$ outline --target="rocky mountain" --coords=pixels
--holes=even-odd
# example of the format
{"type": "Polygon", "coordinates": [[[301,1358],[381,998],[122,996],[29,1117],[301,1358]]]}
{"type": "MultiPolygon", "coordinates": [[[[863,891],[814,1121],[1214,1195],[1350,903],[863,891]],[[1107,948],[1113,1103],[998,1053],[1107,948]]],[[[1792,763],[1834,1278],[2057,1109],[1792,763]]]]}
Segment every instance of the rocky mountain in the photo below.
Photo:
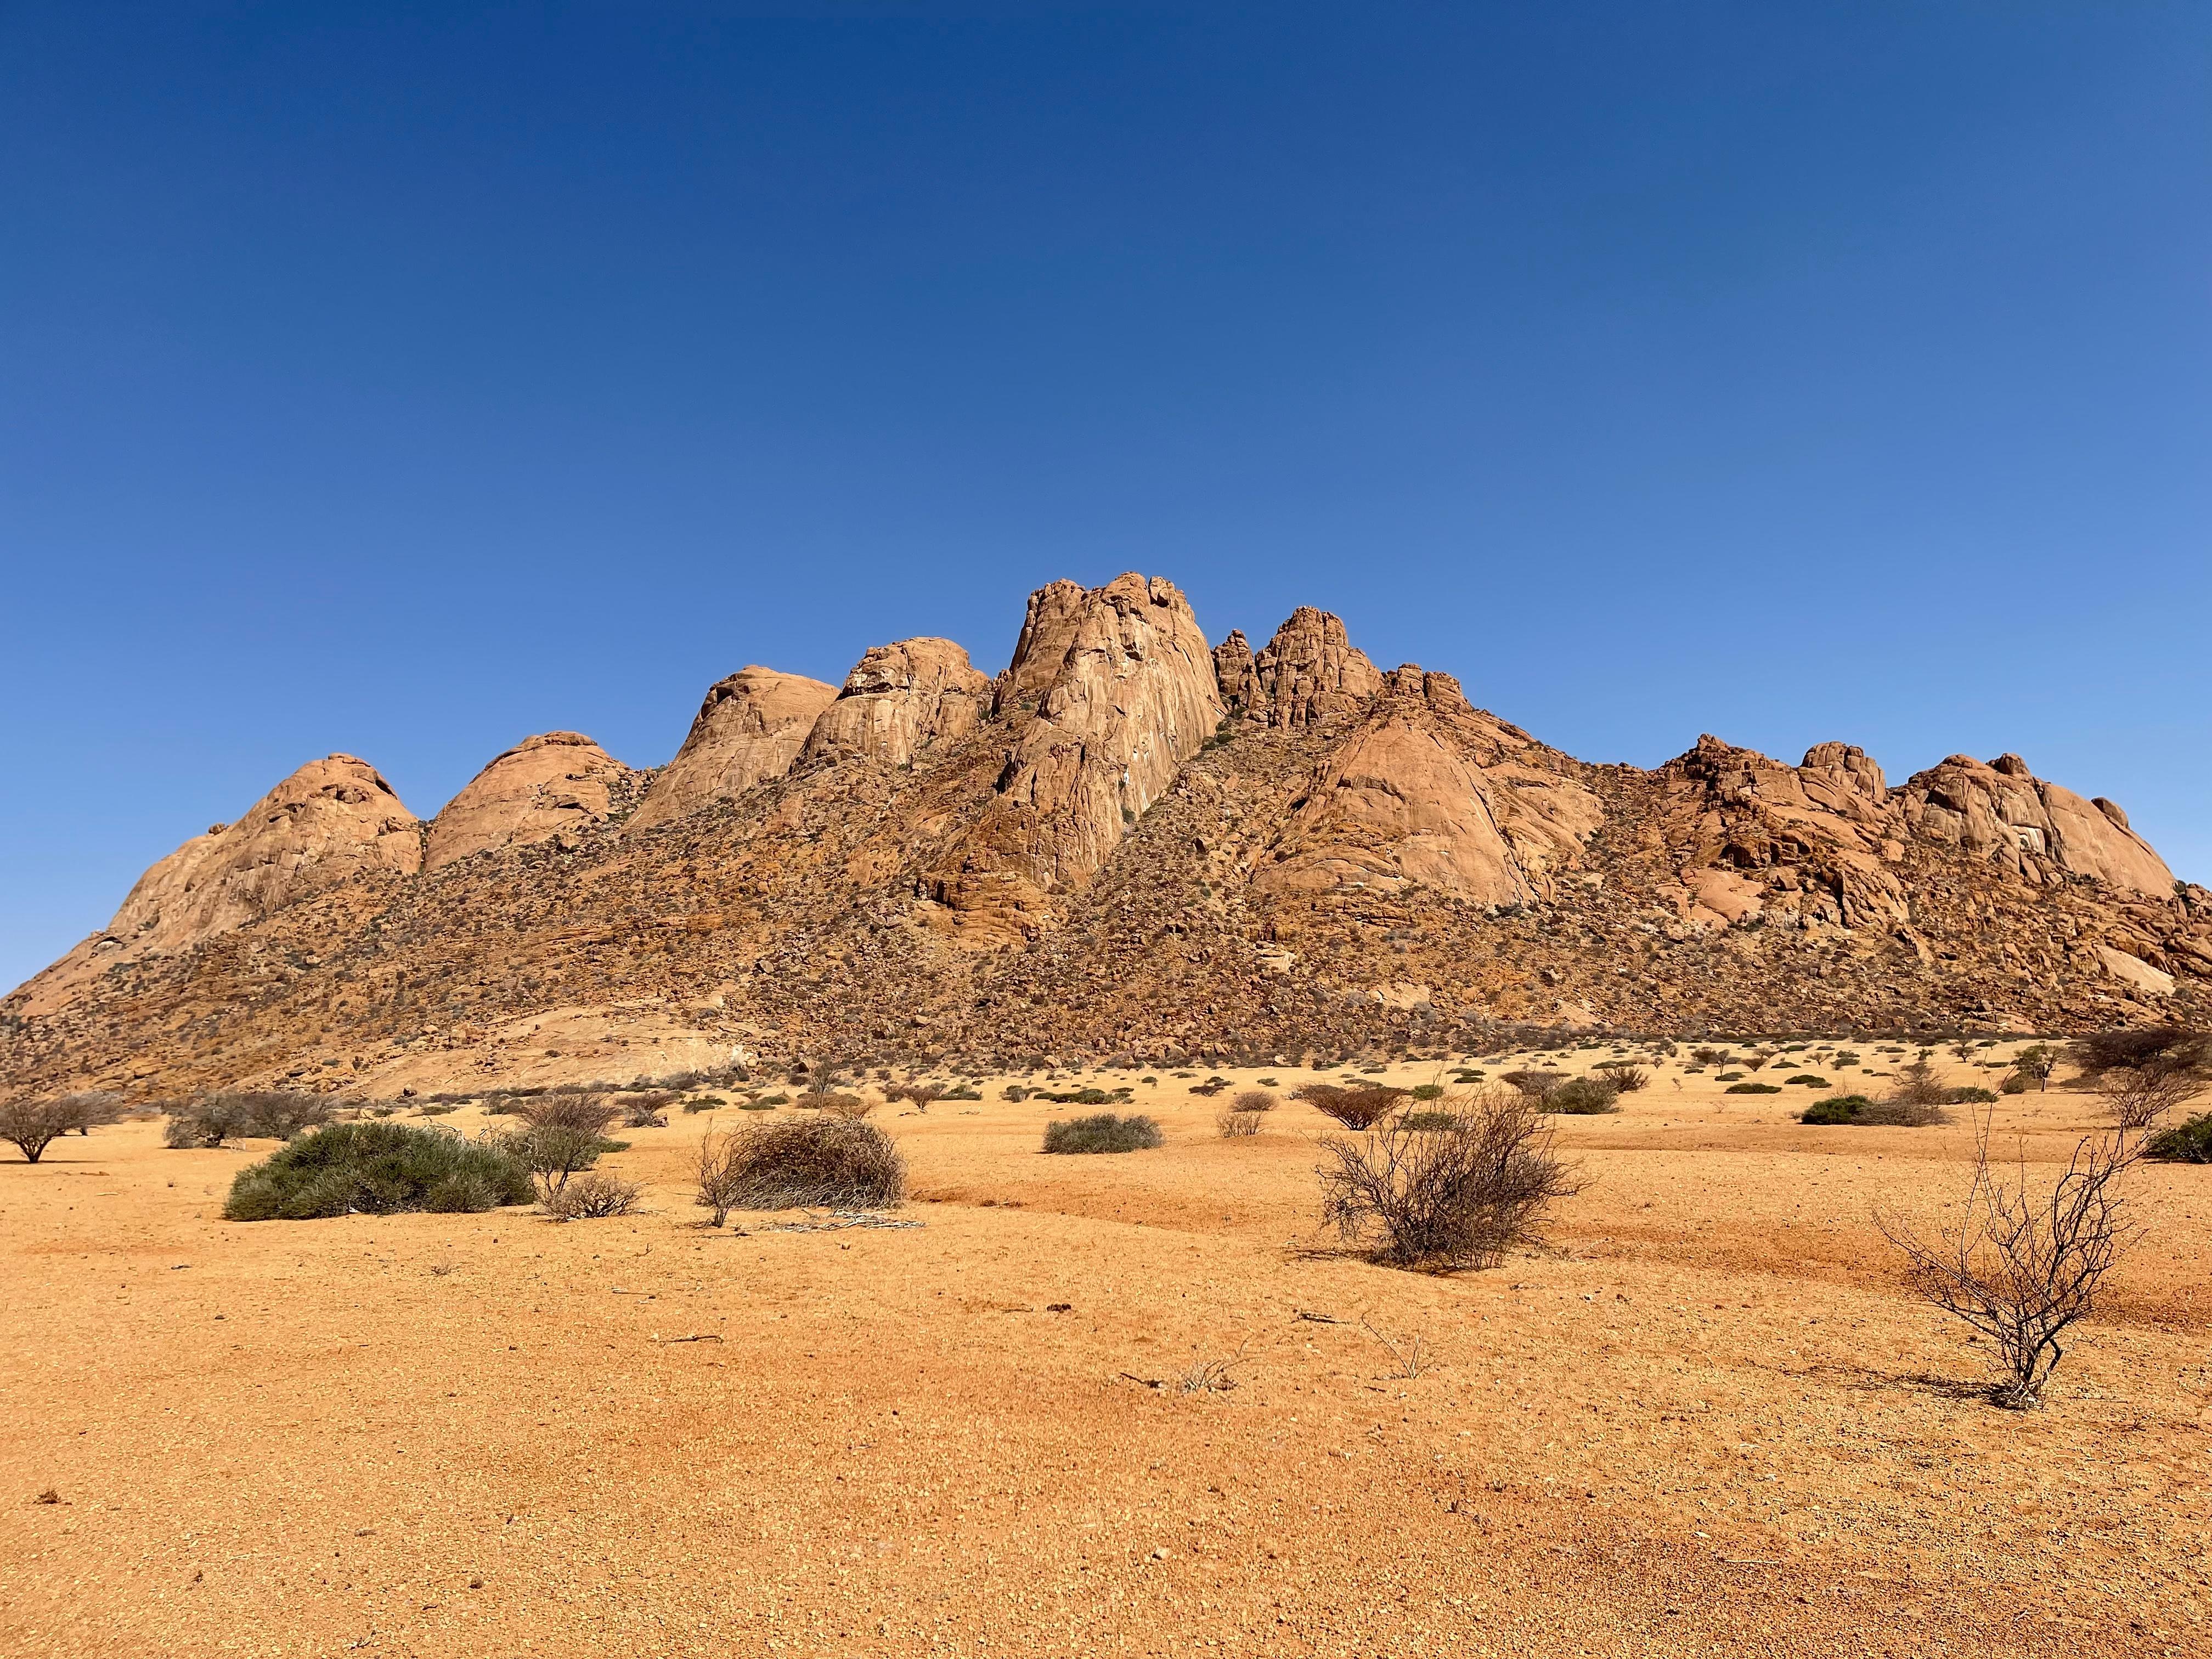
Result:
{"type": "Polygon", "coordinates": [[[426,825],[365,763],[339,756],[302,768],[233,826],[219,826],[149,870],[108,927],[0,1003],[0,1058],[22,1080],[164,1090],[290,1076],[376,1094],[408,1083],[633,1074],[659,1055],[1004,1061],[1042,1054],[1169,1058],[1444,1048],[1515,1024],[1669,1033],[2073,1029],[2212,1014],[2212,892],[2178,882],[2116,805],[2036,778],[2020,757],[1953,757],[1894,788],[1861,749],[1824,742],[1795,767],[1709,737],[1657,770],[1579,762],[1469,702],[1452,676],[1411,665],[1380,672],[1331,615],[1301,606],[1258,652],[1236,633],[1212,647],[1178,589],[1133,574],[1095,589],[1057,581],[1033,594],[1008,668],[988,678],[952,641],[921,637],[871,647],[840,687],[751,666],[715,684],[670,764],[634,772],[576,732],[544,733],[502,754],[426,825]]]}

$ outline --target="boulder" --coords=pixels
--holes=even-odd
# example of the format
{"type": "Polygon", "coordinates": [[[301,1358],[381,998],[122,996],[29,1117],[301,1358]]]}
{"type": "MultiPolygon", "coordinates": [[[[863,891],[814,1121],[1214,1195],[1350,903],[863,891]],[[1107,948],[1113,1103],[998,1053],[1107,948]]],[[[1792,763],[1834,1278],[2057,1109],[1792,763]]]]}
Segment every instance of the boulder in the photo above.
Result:
{"type": "Polygon", "coordinates": [[[673,760],[655,776],[624,830],[632,833],[688,815],[718,800],[734,798],[767,780],[783,776],[799,757],[817,720],[839,695],[837,689],[817,680],[750,665],[711,687],[683,745],[673,760]]]}
{"type": "Polygon", "coordinates": [[[865,757],[893,766],[906,766],[922,749],[963,738],[975,729],[991,699],[992,680],[972,666],[964,648],[945,639],[921,637],[871,648],[849,673],[842,690],[816,720],[801,752],[805,761],[836,761],[865,757]]]}
{"type": "Polygon", "coordinates": [[[534,842],[604,822],[611,811],[611,788],[629,780],[631,772],[586,737],[569,731],[534,735],[495,758],[431,821],[422,866],[427,872],[481,852],[534,842]]]}

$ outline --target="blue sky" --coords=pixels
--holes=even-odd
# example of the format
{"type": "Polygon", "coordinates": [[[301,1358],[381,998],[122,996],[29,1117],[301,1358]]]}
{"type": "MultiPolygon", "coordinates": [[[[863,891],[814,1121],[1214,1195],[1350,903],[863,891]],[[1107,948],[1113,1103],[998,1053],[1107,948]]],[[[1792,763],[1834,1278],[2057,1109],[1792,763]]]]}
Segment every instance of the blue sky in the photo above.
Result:
{"type": "Polygon", "coordinates": [[[1898,778],[1954,752],[2021,751],[2043,775],[2118,799],[2182,874],[2212,880],[2211,557],[2212,9],[2193,5],[611,5],[195,4],[0,8],[0,985],[22,978],[104,921],[142,867],[322,752],[362,754],[427,816],[499,750],[536,730],[583,729],[635,765],[668,758],[710,681],[754,660],[836,680],[871,642],[941,633],[1002,666],[1032,586],[1139,568],[1182,583],[1210,633],[1264,635],[1297,603],[1337,610],[1370,655],[1455,672],[1474,699],[1583,758],[1659,763],[1708,730],[1788,758],[1830,737],[1863,744],[1898,778]]]}

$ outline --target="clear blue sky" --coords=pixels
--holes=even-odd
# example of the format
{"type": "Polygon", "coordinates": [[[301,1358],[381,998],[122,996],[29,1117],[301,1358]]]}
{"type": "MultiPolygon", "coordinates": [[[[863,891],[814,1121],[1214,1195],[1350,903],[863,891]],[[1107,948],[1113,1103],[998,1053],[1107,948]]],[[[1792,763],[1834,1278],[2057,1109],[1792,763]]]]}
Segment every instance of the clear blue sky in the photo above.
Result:
{"type": "Polygon", "coordinates": [[[870,642],[933,632],[1002,666],[1031,586],[1142,568],[1182,583],[1210,633],[1264,635],[1297,603],[1337,610],[1372,656],[1454,671],[1475,700],[1583,758],[1657,764],[1709,730],[1787,758],[1829,737],[1862,743],[1898,778],[1953,752],[2021,751],[2043,775],[2119,800],[2182,873],[2212,879],[2212,9],[2198,4],[1284,5],[190,4],[0,7],[0,984],[13,983],[105,921],[140,868],[319,753],[361,753],[427,816],[501,748],[536,730],[583,729],[635,765],[666,760],[712,679],[753,660],[836,680],[870,642]]]}

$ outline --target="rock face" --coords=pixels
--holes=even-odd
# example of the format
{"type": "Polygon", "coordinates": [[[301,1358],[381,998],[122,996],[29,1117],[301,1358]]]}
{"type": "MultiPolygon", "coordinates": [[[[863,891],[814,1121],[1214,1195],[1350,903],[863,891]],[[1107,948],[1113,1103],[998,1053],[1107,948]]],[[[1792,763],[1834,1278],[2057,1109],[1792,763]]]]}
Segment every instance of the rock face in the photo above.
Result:
{"type": "Polygon", "coordinates": [[[990,703],[992,680],[972,666],[965,651],[950,640],[920,637],[869,649],[848,675],[835,700],[818,715],[803,748],[802,761],[836,761],[865,757],[894,767],[908,765],[924,748],[959,740],[973,732],[990,703]]]}
{"type": "Polygon", "coordinates": [[[2153,898],[2171,896],[2175,879],[2161,859],[2129,826],[2125,814],[2111,801],[2090,800],[2034,777],[2021,757],[2008,754],[1990,764],[1958,754],[1910,780],[1903,792],[1903,817],[1919,836],[1960,849],[2033,883],[2048,883],[2060,873],[2084,877],[2153,898]]]}
{"type": "Polygon", "coordinates": [[[634,833],[687,815],[718,800],[734,798],[764,781],[782,776],[799,757],[817,720],[840,695],[836,688],[811,678],[750,665],[711,687],[678,756],[655,776],[626,830],[634,833]]]}
{"type": "Polygon", "coordinates": [[[993,795],[936,884],[955,910],[1038,913],[1045,892],[1095,872],[1223,718],[1211,653],[1184,595],[1164,580],[1131,573],[1093,591],[1057,582],[1033,595],[1012,665],[1000,684],[998,708],[1019,713],[1035,698],[1035,713],[1012,730],[993,795]]]}
{"type": "Polygon", "coordinates": [[[1386,708],[1333,757],[1253,877],[1255,887],[1277,892],[1373,887],[1393,894],[1417,884],[1485,904],[1515,903],[1536,896],[1499,824],[1481,773],[1462,756],[1444,734],[1404,708],[1386,708]]]}
{"type": "Polygon", "coordinates": [[[1242,634],[1234,631],[1215,653],[1217,682],[1223,702],[1231,714],[1268,726],[1298,727],[1314,724],[1329,716],[1357,712],[1382,688],[1382,675],[1364,654],[1351,645],[1343,622],[1334,614],[1301,605],[1281,625],[1270,642],[1254,657],[1242,634]]]}
{"type": "Polygon", "coordinates": [[[422,866],[428,872],[483,851],[532,843],[605,821],[611,806],[611,793],[630,777],[630,770],[580,733],[557,732],[532,736],[494,759],[431,821],[422,866]]]}

